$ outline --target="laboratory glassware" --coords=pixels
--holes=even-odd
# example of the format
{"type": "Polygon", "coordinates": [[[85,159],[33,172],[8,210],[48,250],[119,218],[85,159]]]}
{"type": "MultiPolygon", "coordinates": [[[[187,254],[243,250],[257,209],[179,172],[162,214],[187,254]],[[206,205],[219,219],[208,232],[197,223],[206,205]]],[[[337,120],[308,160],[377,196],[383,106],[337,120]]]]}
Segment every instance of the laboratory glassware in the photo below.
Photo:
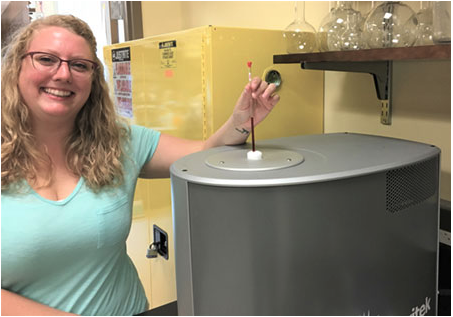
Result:
{"type": "Polygon", "coordinates": [[[390,1],[386,1],[375,8],[367,18],[365,22],[364,32],[370,48],[404,47],[412,46],[416,39],[415,35],[417,22],[414,18],[414,11],[408,6],[399,1],[394,2],[390,1]]]}
{"type": "Polygon", "coordinates": [[[285,28],[283,35],[285,39],[287,53],[308,53],[313,52],[316,48],[316,31],[312,25],[306,22],[305,17],[305,1],[295,1],[295,20],[285,28]]]}

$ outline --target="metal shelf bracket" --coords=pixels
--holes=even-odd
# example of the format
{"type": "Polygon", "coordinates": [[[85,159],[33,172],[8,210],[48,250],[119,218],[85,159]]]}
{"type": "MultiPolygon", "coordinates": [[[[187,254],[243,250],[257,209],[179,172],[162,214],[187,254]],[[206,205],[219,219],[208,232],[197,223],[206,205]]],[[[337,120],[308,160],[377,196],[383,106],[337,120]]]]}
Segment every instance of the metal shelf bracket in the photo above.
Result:
{"type": "Polygon", "coordinates": [[[373,75],[377,97],[381,102],[381,123],[385,125],[391,125],[392,111],[392,77],[393,61],[387,61],[357,62],[345,62],[341,61],[329,62],[305,62],[305,61],[300,64],[302,69],[318,70],[339,71],[367,73],[373,75]]]}

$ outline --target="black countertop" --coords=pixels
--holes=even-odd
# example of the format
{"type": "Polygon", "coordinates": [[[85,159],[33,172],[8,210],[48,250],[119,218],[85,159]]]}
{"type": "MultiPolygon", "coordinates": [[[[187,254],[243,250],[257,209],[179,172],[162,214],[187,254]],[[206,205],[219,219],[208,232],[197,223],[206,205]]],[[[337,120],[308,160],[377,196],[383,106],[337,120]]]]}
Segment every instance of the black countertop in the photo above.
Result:
{"type": "Polygon", "coordinates": [[[175,301],[164,305],[144,312],[140,314],[137,315],[139,316],[177,316],[178,314],[177,305],[177,301],[175,301]]]}

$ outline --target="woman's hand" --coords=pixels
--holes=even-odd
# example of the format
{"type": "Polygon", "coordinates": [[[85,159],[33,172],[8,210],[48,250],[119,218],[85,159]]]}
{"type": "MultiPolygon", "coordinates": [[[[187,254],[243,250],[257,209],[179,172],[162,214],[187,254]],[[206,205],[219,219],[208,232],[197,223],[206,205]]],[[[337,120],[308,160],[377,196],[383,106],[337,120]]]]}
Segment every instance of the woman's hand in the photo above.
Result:
{"type": "Polygon", "coordinates": [[[244,90],[239,98],[233,111],[233,117],[232,115],[234,126],[239,130],[246,129],[249,133],[251,129],[251,117],[254,116],[254,124],[255,126],[265,119],[268,114],[269,114],[280,99],[279,95],[274,95],[276,88],[275,84],[269,84],[258,77],[254,77],[251,82],[247,84],[244,90]]]}
{"type": "Polygon", "coordinates": [[[270,112],[279,100],[279,96],[274,94],[276,87],[274,84],[268,84],[257,77],[247,84],[244,90],[238,100],[234,108],[232,116],[211,136],[205,141],[198,141],[179,138],[164,134],[161,134],[157,148],[152,158],[141,170],[140,177],[145,178],[164,178],[169,176],[169,169],[171,164],[178,159],[191,153],[218,146],[227,145],[235,145],[245,143],[251,131],[251,126],[252,108],[254,111],[254,125],[260,123],[270,112]]]}

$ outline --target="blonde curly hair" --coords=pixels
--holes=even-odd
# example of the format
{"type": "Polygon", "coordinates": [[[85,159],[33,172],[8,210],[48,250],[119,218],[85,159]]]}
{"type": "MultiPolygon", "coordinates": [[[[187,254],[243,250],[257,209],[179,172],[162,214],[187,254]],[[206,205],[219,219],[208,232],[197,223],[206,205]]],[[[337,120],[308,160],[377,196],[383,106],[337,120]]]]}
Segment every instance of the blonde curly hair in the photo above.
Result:
{"type": "Polygon", "coordinates": [[[51,160],[48,154],[38,147],[31,126],[30,113],[19,92],[18,83],[22,60],[36,31],[45,27],[56,26],[64,28],[84,38],[87,42],[98,66],[93,73],[92,83],[90,96],[76,117],[74,128],[66,143],[66,163],[69,169],[75,174],[85,178],[86,183],[92,190],[97,191],[106,186],[110,187],[117,186],[123,182],[123,167],[122,160],[125,155],[124,147],[130,135],[130,130],[126,122],[117,116],[113,103],[109,95],[108,86],[104,78],[104,69],[101,62],[96,56],[96,40],[89,26],[83,21],[71,15],[53,15],[48,17],[34,21],[14,34],[11,41],[2,51],[1,90],[1,180],[2,190],[17,190],[21,187],[24,180],[33,182],[37,180],[38,172],[47,171],[45,186],[50,184],[52,180],[51,160]]]}

